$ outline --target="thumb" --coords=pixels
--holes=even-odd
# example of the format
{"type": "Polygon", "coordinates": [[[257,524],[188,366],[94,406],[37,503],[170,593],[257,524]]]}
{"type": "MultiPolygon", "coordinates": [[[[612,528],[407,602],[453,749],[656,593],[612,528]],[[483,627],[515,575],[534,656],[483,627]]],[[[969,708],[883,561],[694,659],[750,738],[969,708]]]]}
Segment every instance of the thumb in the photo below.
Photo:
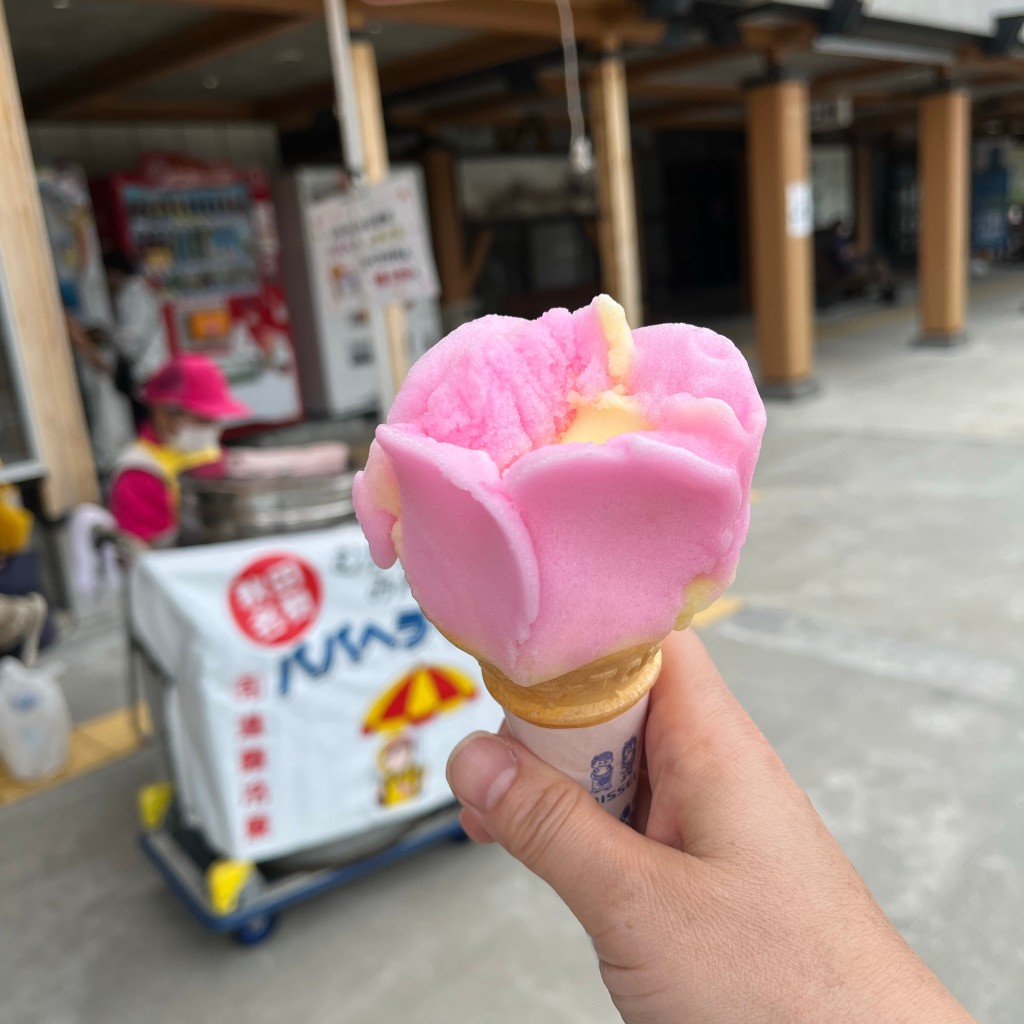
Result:
{"type": "Polygon", "coordinates": [[[532,754],[524,745],[512,738],[479,732],[466,737],[454,750],[448,762],[448,780],[457,798],[491,837],[553,888],[593,937],[619,921],[621,908],[635,904],[638,869],[651,854],[648,841],[604,811],[582,787],[532,754]]]}

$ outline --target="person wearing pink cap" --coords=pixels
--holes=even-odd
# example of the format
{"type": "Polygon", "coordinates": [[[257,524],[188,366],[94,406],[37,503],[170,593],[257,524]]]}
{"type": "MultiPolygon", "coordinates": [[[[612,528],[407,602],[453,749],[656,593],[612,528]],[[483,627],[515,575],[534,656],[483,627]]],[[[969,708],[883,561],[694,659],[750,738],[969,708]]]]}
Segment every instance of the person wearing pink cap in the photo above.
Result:
{"type": "Polygon", "coordinates": [[[120,530],[149,546],[161,546],[173,541],[178,525],[179,476],[184,471],[214,462],[220,457],[220,435],[225,422],[247,417],[251,410],[233,397],[221,371],[209,358],[199,355],[180,355],[160,369],[140,390],[150,413],[136,441],[119,457],[111,480],[108,504],[120,530]]]}

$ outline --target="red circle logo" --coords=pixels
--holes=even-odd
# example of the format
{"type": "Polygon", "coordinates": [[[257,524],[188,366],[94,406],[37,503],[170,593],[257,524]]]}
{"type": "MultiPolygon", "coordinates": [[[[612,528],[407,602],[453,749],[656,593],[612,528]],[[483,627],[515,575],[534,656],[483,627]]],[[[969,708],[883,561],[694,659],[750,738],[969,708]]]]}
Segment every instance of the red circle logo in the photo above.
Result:
{"type": "Polygon", "coordinates": [[[316,621],[322,606],[322,587],[317,571],[308,563],[295,555],[277,554],[263,557],[250,564],[237,575],[230,584],[228,598],[233,617],[244,634],[256,643],[267,646],[279,646],[296,640],[316,621]]]}

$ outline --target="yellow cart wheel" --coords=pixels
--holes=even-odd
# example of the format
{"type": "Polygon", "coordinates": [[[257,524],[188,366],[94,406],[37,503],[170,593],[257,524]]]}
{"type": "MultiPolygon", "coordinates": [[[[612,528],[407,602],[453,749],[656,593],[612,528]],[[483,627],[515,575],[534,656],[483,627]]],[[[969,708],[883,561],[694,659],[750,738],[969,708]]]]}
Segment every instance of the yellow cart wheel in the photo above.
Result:
{"type": "Polygon", "coordinates": [[[174,798],[174,785],[169,782],[161,782],[147,785],[141,788],[137,796],[137,812],[142,829],[147,832],[152,832],[162,827],[174,798]]]}
{"type": "Polygon", "coordinates": [[[214,913],[224,917],[238,909],[243,891],[256,871],[253,862],[225,859],[221,859],[213,862],[207,869],[206,876],[210,906],[214,913]]]}

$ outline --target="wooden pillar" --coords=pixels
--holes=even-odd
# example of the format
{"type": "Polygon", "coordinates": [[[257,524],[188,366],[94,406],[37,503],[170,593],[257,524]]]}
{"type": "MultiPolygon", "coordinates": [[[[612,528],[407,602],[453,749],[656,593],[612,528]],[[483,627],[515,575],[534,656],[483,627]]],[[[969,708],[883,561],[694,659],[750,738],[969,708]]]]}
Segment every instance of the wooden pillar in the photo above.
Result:
{"type": "Polygon", "coordinates": [[[433,247],[441,290],[445,331],[451,330],[472,317],[473,309],[472,298],[496,234],[493,228],[478,230],[467,254],[465,229],[457,194],[455,154],[447,147],[432,144],[422,157],[428,199],[433,247]]]}
{"type": "Polygon", "coordinates": [[[433,145],[424,153],[423,162],[431,221],[433,246],[442,295],[442,301],[447,304],[465,299],[464,234],[463,222],[457,198],[454,154],[445,146],[433,145]]]}
{"type": "Polygon", "coordinates": [[[919,103],[918,143],[919,151],[919,237],[918,256],[920,343],[928,345],[948,345],[963,340],[966,323],[970,161],[970,101],[966,92],[958,88],[923,96],[919,103]]]}
{"type": "Polygon", "coordinates": [[[0,259],[6,277],[14,344],[22,361],[42,461],[48,474],[42,488],[43,510],[52,517],[60,517],[82,502],[96,501],[98,492],[89,440],[40,200],[3,9],[0,2],[0,259]]]}
{"type": "Polygon", "coordinates": [[[616,53],[607,53],[591,72],[589,82],[589,99],[591,127],[595,149],[598,208],[598,237],[603,289],[621,304],[632,327],[641,326],[643,317],[637,222],[626,77],[622,58],[616,53]]]}
{"type": "MultiPolygon", "coordinates": [[[[375,51],[369,39],[353,35],[351,46],[354,78],[363,150],[365,181],[372,184],[386,178],[390,169],[386,132],[375,51]]],[[[392,393],[397,392],[409,369],[409,362],[406,341],[406,321],[404,309],[398,305],[388,305],[382,311],[387,339],[387,347],[390,358],[392,393]]],[[[387,366],[380,366],[380,373],[387,373],[387,366]]],[[[388,410],[384,408],[380,410],[382,417],[388,410]]]]}
{"type": "Polygon", "coordinates": [[[793,80],[774,80],[752,85],[747,91],[746,116],[748,177],[754,316],[761,391],[765,396],[792,398],[814,390],[813,245],[813,213],[810,182],[808,96],[806,83],[793,80]]]}
{"type": "Polygon", "coordinates": [[[855,192],[856,246],[859,253],[863,256],[871,254],[874,249],[873,157],[871,144],[866,141],[858,141],[855,148],[855,192]]]}

